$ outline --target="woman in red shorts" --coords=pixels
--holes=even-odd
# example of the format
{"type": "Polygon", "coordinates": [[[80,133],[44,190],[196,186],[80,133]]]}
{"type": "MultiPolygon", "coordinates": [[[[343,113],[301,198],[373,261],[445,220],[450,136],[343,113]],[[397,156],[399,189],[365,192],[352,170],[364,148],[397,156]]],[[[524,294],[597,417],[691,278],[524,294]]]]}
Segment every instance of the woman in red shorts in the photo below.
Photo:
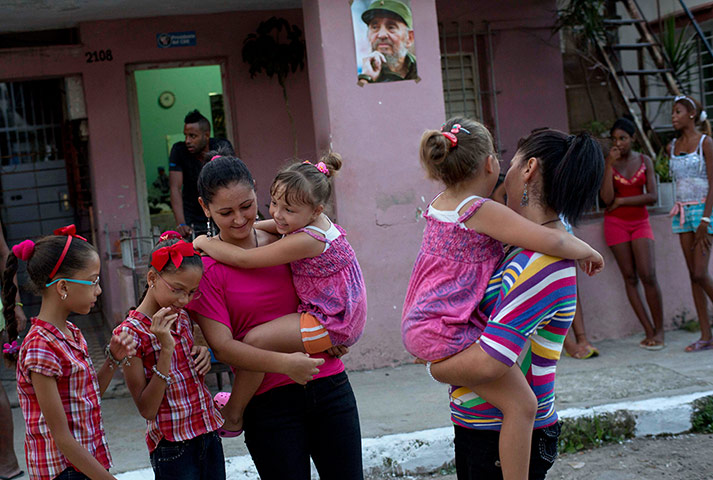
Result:
{"type": "Polygon", "coordinates": [[[607,205],[604,220],[604,231],[606,243],[611,249],[624,278],[627,296],[631,305],[645,332],[646,337],[640,343],[641,347],[650,350],[661,350],[664,346],[663,313],[661,291],[655,275],[654,244],[654,235],[650,225],[646,206],[655,204],[657,197],[655,174],[652,160],[647,156],[631,150],[635,129],[634,124],[626,118],[620,118],[614,124],[610,132],[613,143],[612,147],[606,159],[606,167],[600,194],[602,199],[607,205]],[[646,311],[639,293],[638,285],[640,279],[643,286],[651,317],[646,311]]]}

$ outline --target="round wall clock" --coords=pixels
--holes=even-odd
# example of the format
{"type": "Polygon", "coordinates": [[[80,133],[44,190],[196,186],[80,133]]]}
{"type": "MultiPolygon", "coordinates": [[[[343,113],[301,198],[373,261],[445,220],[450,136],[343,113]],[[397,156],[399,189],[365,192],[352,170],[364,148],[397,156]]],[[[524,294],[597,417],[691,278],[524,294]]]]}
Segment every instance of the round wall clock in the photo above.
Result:
{"type": "Polygon", "coordinates": [[[166,109],[170,108],[174,105],[175,101],[175,96],[172,92],[168,91],[164,91],[159,95],[158,102],[161,107],[166,109]]]}

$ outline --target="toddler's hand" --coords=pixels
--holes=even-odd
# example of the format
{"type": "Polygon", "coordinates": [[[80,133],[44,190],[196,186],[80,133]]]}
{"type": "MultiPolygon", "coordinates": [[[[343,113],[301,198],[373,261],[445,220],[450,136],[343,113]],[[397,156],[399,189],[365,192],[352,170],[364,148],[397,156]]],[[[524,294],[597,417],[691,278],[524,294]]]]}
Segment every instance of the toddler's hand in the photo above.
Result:
{"type": "Polygon", "coordinates": [[[344,355],[345,355],[349,352],[349,348],[343,345],[336,345],[338,346],[333,346],[326,350],[326,351],[329,355],[334,357],[339,358],[344,355]]]}
{"type": "Polygon", "coordinates": [[[125,358],[129,359],[136,354],[136,344],[132,336],[126,332],[122,332],[117,335],[113,335],[110,341],[110,350],[113,357],[119,361],[125,358]]]}
{"type": "Polygon", "coordinates": [[[308,354],[299,352],[295,353],[287,354],[288,361],[284,373],[297,383],[303,385],[312,380],[314,376],[319,373],[319,369],[317,367],[323,364],[325,360],[321,358],[310,358],[308,354]]]}
{"type": "Polygon", "coordinates": [[[163,349],[173,349],[175,346],[175,341],[171,334],[171,329],[178,317],[178,313],[173,313],[172,308],[164,307],[160,309],[153,315],[150,330],[157,338],[163,349]]]}
{"type": "Polygon", "coordinates": [[[191,354],[194,359],[195,364],[196,368],[198,374],[202,376],[206,375],[211,369],[211,356],[208,348],[204,346],[194,345],[191,350],[191,354]]]}
{"type": "Polygon", "coordinates": [[[196,237],[193,241],[193,245],[195,249],[199,251],[203,251],[203,249],[206,244],[206,243],[210,241],[210,237],[209,237],[205,235],[201,235],[196,237]]]}

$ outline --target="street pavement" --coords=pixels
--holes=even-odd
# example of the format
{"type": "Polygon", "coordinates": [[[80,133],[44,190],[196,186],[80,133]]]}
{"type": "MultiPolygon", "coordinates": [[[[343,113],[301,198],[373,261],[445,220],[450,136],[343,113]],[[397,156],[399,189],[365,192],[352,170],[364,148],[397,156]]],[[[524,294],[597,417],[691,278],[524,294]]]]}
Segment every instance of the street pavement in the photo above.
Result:
{"type": "MultiPolygon", "coordinates": [[[[575,416],[614,405],[617,410],[630,408],[636,412],[647,410],[654,419],[665,416],[656,406],[713,393],[713,350],[695,353],[684,353],[684,347],[698,338],[698,334],[677,330],[666,333],[666,348],[660,351],[647,351],[637,346],[643,335],[596,343],[601,353],[600,357],[584,360],[562,357],[558,367],[556,389],[558,410],[568,416],[575,416]]],[[[364,446],[365,470],[374,478],[386,475],[435,471],[453,460],[447,386],[436,383],[429,379],[422,365],[403,365],[367,371],[348,372],[358,402],[364,446]],[[398,456],[409,447],[413,458],[403,460],[398,456]]],[[[113,473],[131,472],[119,477],[127,480],[152,478],[144,437],[145,422],[139,415],[120,377],[115,379],[102,404],[104,423],[114,463],[113,473]]],[[[230,459],[227,478],[242,479],[255,478],[242,437],[224,440],[225,457],[230,459]]],[[[22,457],[24,429],[20,408],[13,408],[16,452],[22,457]]],[[[637,424],[638,433],[679,433],[672,427],[637,424]]],[[[10,375],[4,370],[2,378],[13,405],[17,406],[17,395],[10,375]]],[[[215,379],[209,376],[208,383],[215,390],[215,379]]]]}

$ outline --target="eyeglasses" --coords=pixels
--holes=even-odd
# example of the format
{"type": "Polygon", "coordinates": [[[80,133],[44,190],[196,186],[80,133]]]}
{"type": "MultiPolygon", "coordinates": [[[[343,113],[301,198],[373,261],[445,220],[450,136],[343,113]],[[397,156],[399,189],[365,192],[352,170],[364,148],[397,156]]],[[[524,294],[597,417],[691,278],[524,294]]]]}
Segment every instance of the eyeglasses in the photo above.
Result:
{"type": "Polygon", "coordinates": [[[86,285],[94,287],[98,286],[101,277],[97,276],[96,280],[83,280],[66,278],[62,278],[56,279],[45,285],[46,288],[62,280],[68,282],[86,285]]]}
{"type": "Polygon", "coordinates": [[[160,278],[173,294],[179,297],[185,296],[189,299],[195,300],[201,297],[201,293],[198,289],[188,292],[182,289],[175,288],[164,279],[159,272],[158,277],[160,278]]]}

